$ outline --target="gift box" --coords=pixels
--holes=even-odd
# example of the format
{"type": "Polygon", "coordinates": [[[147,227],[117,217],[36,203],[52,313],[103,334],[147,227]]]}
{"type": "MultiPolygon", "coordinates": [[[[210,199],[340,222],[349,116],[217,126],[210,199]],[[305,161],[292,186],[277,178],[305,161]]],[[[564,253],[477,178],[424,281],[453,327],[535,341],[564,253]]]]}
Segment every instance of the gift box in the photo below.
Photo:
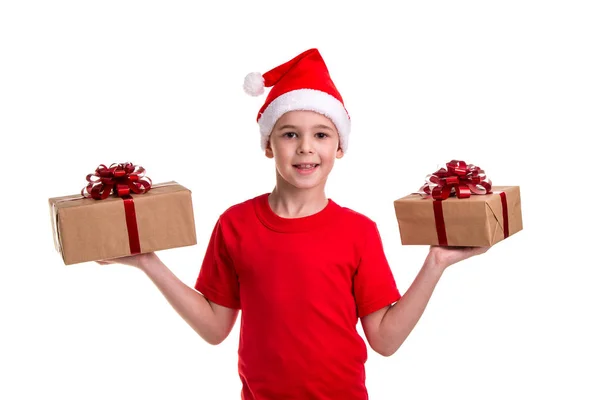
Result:
{"type": "Polygon", "coordinates": [[[453,160],[433,174],[427,175],[425,184],[416,192],[394,201],[394,206],[403,245],[480,246],[491,246],[523,229],[522,223],[520,186],[493,186],[483,169],[459,160],[453,160]]]}
{"type": "Polygon", "coordinates": [[[55,247],[62,257],[65,265],[81,263],[194,245],[197,244],[191,195],[191,191],[174,181],[152,185],[143,168],[129,163],[98,166],[94,173],[87,176],[88,185],[77,195],[49,198],[49,202],[55,247]]]}

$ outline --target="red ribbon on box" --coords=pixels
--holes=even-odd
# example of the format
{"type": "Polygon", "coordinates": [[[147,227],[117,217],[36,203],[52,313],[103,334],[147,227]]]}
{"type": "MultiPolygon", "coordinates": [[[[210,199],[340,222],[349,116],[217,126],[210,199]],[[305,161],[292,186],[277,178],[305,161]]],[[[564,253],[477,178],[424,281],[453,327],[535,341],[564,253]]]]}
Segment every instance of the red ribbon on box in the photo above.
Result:
{"type": "MultiPolygon", "coordinates": [[[[472,194],[477,195],[492,194],[492,183],[486,175],[484,170],[472,164],[468,164],[461,160],[453,160],[445,164],[446,168],[442,167],[437,171],[426,176],[426,182],[420,189],[418,193],[425,197],[430,197],[434,199],[433,204],[436,227],[439,245],[444,246],[448,245],[443,214],[442,201],[453,195],[460,199],[469,198],[472,194]]],[[[503,214],[504,238],[508,237],[508,216],[506,196],[505,192],[500,192],[503,214]]]]}
{"type": "Polygon", "coordinates": [[[131,254],[137,254],[141,252],[134,202],[131,193],[138,194],[142,194],[148,192],[152,186],[152,182],[150,178],[145,176],[145,168],[128,163],[115,163],[107,167],[103,164],[99,165],[93,174],[88,174],[86,178],[88,185],[81,192],[82,196],[99,200],[103,200],[107,198],[112,194],[123,199],[131,254]]]}

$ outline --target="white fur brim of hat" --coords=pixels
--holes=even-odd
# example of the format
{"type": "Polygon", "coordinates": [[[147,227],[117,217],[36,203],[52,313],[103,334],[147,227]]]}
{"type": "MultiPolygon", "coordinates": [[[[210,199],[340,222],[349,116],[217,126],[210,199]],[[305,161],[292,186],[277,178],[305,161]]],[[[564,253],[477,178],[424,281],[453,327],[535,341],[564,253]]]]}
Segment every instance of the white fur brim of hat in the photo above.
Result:
{"type": "Polygon", "coordinates": [[[350,119],[344,107],[340,101],[329,94],[322,91],[311,89],[299,89],[287,92],[278,97],[269,104],[260,117],[258,121],[261,137],[261,148],[265,151],[269,137],[278,119],[287,112],[298,110],[313,111],[321,114],[327,117],[333,122],[337,129],[340,141],[340,147],[345,154],[347,151],[351,124],[350,119]]]}

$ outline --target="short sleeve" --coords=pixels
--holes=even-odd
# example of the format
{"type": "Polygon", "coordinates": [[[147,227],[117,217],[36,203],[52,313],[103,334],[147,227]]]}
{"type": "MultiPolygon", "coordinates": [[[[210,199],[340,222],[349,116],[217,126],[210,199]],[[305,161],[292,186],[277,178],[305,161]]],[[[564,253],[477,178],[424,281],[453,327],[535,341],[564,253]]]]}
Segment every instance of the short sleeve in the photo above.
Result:
{"type": "Polygon", "coordinates": [[[354,279],[354,295],[357,306],[358,316],[362,317],[394,303],[399,300],[401,296],[398,289],[392,272],[384,252],[381,238],[377,227],[375,223],[370,221],[365,231],[366,235],[364,245],[361,250],[359,264],[354,279]]]}
{"type": "Polygon", "coordinates": [[[195,286],[195,289],[204,295],[208,300],[225,307],[236,309],[240,309],[239,281],[231,259],[226,246],[225,238],[221,217],[217,222],[213,230],[201,267],[195,286]]]}

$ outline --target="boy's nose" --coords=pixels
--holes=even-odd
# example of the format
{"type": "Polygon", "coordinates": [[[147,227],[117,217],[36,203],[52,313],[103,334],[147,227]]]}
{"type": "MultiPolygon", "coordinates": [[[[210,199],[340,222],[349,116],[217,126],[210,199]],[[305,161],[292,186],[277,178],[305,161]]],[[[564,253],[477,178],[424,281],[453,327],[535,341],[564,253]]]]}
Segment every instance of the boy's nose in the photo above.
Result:
{"type": "Polygon", "coordinates": [[[304,137],[300,141],[298,148],[298,153],[301,154],[312,153],[314,152],[313,145],[312,141],[308,138],[304,137]]]}

